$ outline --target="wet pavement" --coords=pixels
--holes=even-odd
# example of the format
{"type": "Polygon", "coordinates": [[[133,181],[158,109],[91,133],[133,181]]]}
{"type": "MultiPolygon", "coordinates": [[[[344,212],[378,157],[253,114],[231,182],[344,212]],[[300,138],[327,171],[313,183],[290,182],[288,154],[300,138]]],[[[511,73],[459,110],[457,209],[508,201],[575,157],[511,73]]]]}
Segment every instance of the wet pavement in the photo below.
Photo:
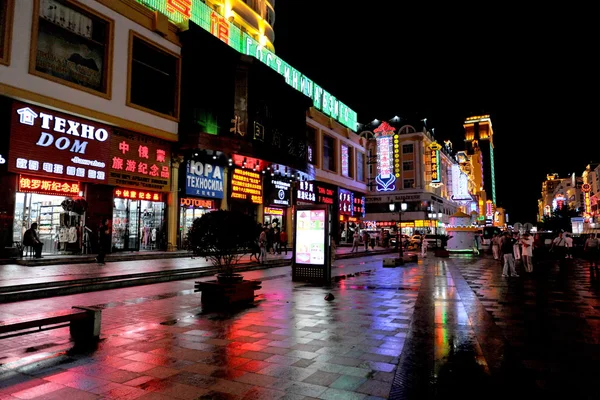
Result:
{"type": "Polygon", "coordinates": [[[193,293],[193,280],[172,282],[0,305],[0,315],[13,317],[66,308],[76,304],[102,307],[102,339],[97,349],[87,352],[73,351],[66,328],[0,340],[0,399],[339,399],[423,399],[459,396],[463,398],[550,398],[599,399],[600,395],[597,377],[599,370],[600,280],[577,262],[568,265],[539,267],[533,275],[502,279],[500,264],[488,258],[429,258],[403,267],[382,268],[380,257],[336,261],[337,270],[348,276],[326,289],[290,281],[289,267],[243,273],[247,279],[263,279],[255,306],[229,313],[202,312],[199,293],[193,293]],[[335,295],[332,301],[323,300],[327,292],[335,295]]]}

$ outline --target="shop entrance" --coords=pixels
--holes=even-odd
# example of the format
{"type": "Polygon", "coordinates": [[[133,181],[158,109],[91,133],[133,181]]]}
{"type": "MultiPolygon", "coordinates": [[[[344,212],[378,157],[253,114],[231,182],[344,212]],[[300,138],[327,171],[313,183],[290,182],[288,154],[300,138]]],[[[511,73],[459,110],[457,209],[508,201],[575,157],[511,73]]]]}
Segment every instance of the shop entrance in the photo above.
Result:
{"type": "Polygon", "coordinates": [[[206,213],[216,210],[215,201],[213,200],[190,198],[180,198],[180,224],[179,229],[180,233],[179,242],[179,248],[186,249],[188,245],[187,240],[188,233],[193,224],[194,220],[201,217],[206,213]]]}
{"type": "MultiPolygon", "coordinates": [[[[13,241],[22,243],[24,233],[35,221],[38,225],[39,240],[43,243],[42,254],[70,254],[81,253],[84,240],[82,236],[82,216],[71,211],[66,211],[62,205],[63,201],[73,199],[64,196],[30,193],[17,192],[13,226],[13,241]]],[[[85,238],[90,243],[87,234],[85,238]]]]}
{"type": "Polygon", "coordinates": [[[281,208],[265,207],[263,216],[264,220],[264,225],[268,225],[270,227],[275,228],[279,228],[281,232],[281,230],[286,230],[285,223],[285,209],[281,208]]]}
{"type": "Polygon", "coordinates": [[[162,248],[162,242],[164,238],[164,218],[165,206],[164,202],[115,198],[114,203],[112,225],[113,234],[112,241],[114,251],[121,251],[157,250],[162,248]]]}

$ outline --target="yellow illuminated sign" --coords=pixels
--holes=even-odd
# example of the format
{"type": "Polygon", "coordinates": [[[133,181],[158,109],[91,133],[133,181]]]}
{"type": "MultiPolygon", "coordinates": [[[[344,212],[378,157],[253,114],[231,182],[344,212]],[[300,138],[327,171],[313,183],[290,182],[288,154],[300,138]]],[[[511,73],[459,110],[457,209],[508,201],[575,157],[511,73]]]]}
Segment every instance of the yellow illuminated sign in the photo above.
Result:
{"type": "Polygon", "coordinates": [[[238,168],[234,168],[231,179],[231,197],[244,200],[249,200],[253,203],[258,204],[262,204],[263,198],[262,176],[258,173],[238,168]]]}

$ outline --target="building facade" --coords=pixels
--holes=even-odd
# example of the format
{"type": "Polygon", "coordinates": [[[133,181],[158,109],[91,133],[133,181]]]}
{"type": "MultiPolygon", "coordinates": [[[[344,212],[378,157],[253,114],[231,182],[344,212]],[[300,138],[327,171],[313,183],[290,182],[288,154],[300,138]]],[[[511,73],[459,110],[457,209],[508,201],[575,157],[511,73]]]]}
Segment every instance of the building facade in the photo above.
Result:
{"type": "Polygon", "coordinates": [[[1,0],[0,47],[0,123],[8,134],[2,136],[0,148],[6,161],[0,179],[8,194],[0,200],[2,242],[6,247],[21,241],[23,231],[37,221],[45,253],[86,253],[94,251],[94,234],[102,218],[113,220],[112,250],[148,250],[167,249],[176,231],[177,218],[171,218],[178,189],[171,157],[171,147],[178,139],[180,72],[180,47],[175,33],[156,34],[154,12],[133,1],[51,0],[1,0]]]}
{"type": "Polygon", "coordinates": [[[396,227],[400,226],[402,233],[409,235],[417,233],[443,233],[445,224],[449,222],[449,217],[456,212],[460,205],[452,199],[452,172],[456,162],[453,157],[450,143],[440,144],[426,128],[418,129],[413,124],[401,123],[400,119],[396,117],[390,121],[384,122],[375,121],[367,126],[360,135],[368,139],[367,150],[367,183],[369,192],[366,198],[367,210],[365,218],[365,228],[378,234],[382,230],[392,230],[391,234],[395,234],[396,227]],[[390,202],[395,204],[395,212],[390,212],[390,202]],[[406,209],[400,212],[400,203],[406,203],[406,209]]]}

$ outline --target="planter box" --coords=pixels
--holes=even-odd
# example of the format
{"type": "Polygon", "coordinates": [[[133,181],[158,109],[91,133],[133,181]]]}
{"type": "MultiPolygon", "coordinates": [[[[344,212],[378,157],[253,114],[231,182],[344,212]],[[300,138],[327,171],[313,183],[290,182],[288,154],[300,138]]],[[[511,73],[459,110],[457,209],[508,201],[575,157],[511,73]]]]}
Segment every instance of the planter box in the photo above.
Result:
{"type": "Polygon", "coordinates": [[[240,282],[226,283],[221,283],[215,280],[203,282],[195,282],[195,292],[201,292],[201,302],[204,307],[213,308],[217,308],[230,307],[236,305],[242,305],[254,302],[254,291],[260,289],[261,281],[248,280],[244,280],[240,282]]]}

